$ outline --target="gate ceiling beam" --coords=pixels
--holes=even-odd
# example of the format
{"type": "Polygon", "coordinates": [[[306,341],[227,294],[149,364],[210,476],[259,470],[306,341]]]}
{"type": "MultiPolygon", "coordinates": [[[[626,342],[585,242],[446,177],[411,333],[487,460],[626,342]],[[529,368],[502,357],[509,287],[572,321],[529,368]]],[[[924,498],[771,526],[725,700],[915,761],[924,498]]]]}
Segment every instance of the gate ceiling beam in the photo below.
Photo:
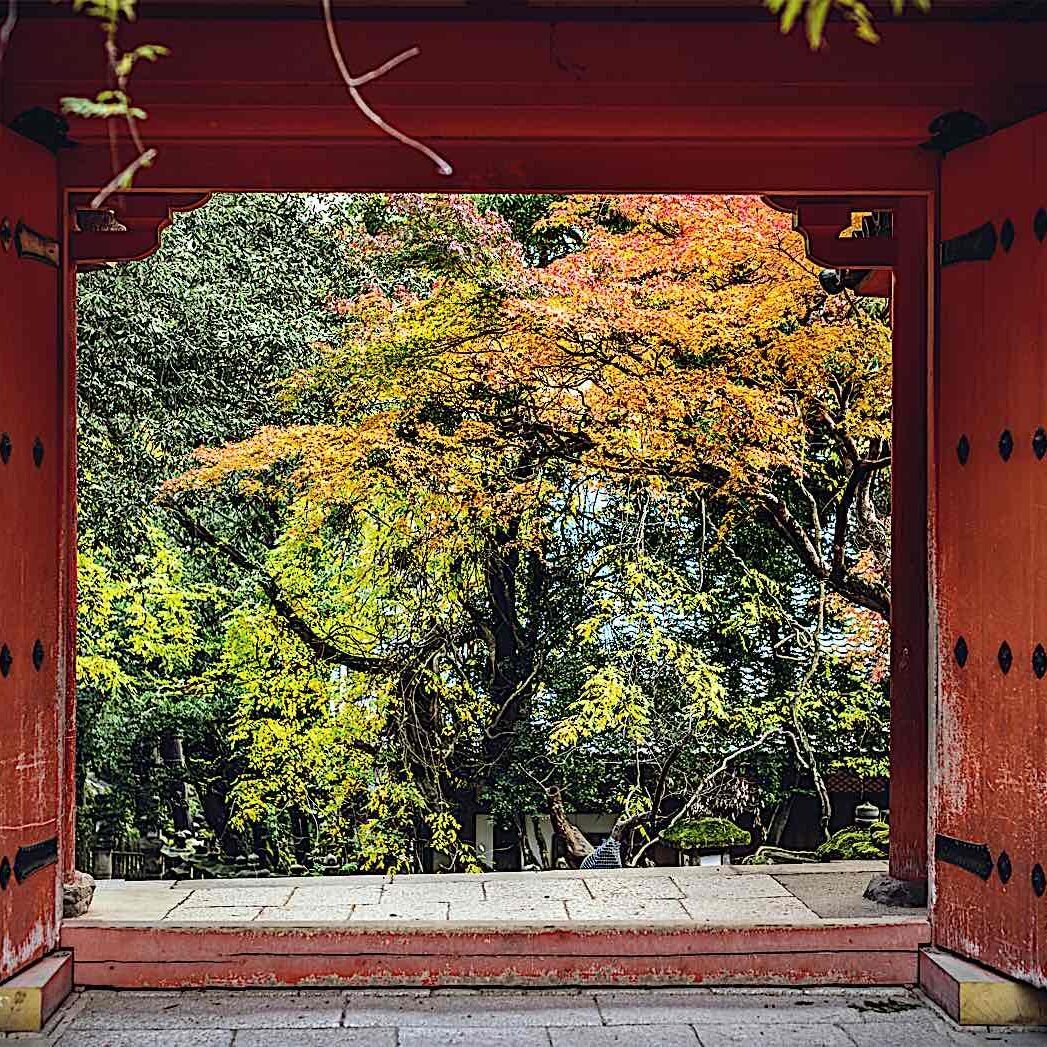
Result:
{"type": "MultiPolygon", "coordinates": [[[[393,123],[432,142],[602,141],[617,145],[626,140],[747,144],[763,151],[756,163],[764,188],[815,191],[827,178],[824,163],[811,152],[803,181],[780,179],[770,148],[809,149],[832,145],[843,165],[863,146],[913,149],[928,139],[929,125],[945,111],[963,109],[978,113],[992,130],[1047,108],[1047,72],[1040,35],[1019,24],[901,21],[875,49],[840,31],[815,59],[799,39],[782,41],[769,22],[698,20],[699,12],[683,9],[670,21],[620,11],[590,11],[587,22],[570,20],[563,11],[533,11],[523,21],[477,20],[475,7],[471,19],[454,21],[448,11],[377,18],[374,11],[348,18],[352,57],[361,70],[372,68],[410,45],[419,46],[422,54],[368,87],[368,98],[393,123]]],[[[224,150],[270,147],[252,167],[258,189],[275,160],[273,143],[314,148],[358,141],[382,144],[382,132],[349,105],[320,24],[309,10],[267,18],[251,4],[249,17],[208,17],[206,4],[195,18],[171,19],[152,15],[128,30],[129,42],[161,41],[171,55],[135,70],[135,99],[148,113],[147,138],[164,159],[135,183],[156,185],[177,146],[202,144],[224,150]]],[[[36,106],[54,108],[60,95],[93,97],[99,86],[99,41],[91,18],[22,18],[4,63],[0,119],[7,122],[36,106]]],[[[83,148],[64,152],[61,163],[74,165],[87,148],[109,149],[106,121],[72,118],[70,134],[83,148]]],[[[663,178],[672,169],[657,147],[646,155],[647,167],[663,178]]],[[[298,158],[298,189],[305,188],[313,155],[298,158]]],[[[575,187],[586,188],[600,173],[575,167],[575,187]]],[[[421,175],[428,165],[420,163],[402,166],[421,175]]],[[[354,182],[352,166],[342,170],[343,183],[354,182]]],[[[192,187],[203,183],[198,178],[167,186],[192,187]]]]}

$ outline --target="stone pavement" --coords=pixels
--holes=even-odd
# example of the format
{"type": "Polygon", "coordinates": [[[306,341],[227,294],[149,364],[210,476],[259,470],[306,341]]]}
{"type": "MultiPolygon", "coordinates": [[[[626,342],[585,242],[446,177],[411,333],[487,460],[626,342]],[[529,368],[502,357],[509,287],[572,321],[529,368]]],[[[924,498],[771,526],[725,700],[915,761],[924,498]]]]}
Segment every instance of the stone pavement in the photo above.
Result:
{"type": "Polygon", "coordinates": [[[666,921],[710,925],[783,924],[807,927],[838,919],[926,919],[925,909],[888,909],[861,897],[871,875],[886,870],[883,862],[857,861],[817,865],[695,867],[616,871],[423,875],[128,882],[101,880],[88,916],[68,923],[147,921],[155,923],[330,923],[389,922],[491,924],[516,923],[597,923],[605,921],[666,921]]]}
{"type": "Polygon", "coordinates": [[[991,1044],[1022,1047],[1047,1044],[1045,1031],[961,1030],[946,1021],[914,991],[901,989],[816,989],[806,990],[690,989],[574,990],[326,990],[299,991],[217,990],[169,992],[119,992],[92,990],[75,993],[54,1019],[45,1036],[10,1035],[20,1046],[77,1047],[527,1047],[923,1047],[991,1044]]]}

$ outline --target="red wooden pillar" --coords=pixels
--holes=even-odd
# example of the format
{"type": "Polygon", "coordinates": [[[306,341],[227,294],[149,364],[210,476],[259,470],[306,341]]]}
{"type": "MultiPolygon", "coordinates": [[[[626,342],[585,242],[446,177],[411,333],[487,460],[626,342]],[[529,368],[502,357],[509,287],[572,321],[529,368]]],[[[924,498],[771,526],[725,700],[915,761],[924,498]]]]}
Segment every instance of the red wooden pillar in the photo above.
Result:
{"type": "Polygon", "coordinates": [[[900,198],[894,210],[894,232],[898,253],[893,272],[892,303],[893,366],[892,454],[891,669],[890,704],[890,876],[907,881],[926,879],[928,844],[928,756],[929,686],[928,637],[928,562],[929,542],[927,482],[928,430],[928,351],[933,313],[929,293],[932,260],[930,202],[926,197],[900,198]]]}
{"type": "Polygon", "coordinates": [[[62,471],[59,508],[59,600],[61,660],[59,670],[60,697],[59,718],[60,793],[61,809],[61,856],[64,882],[73,880],[76,863],[76,782],[77,778],[76,685],[77,619],[77,466],[76,329],[77,275],[72,256],[72,237],[67,195],[62,193],[62,224],[63,291],[60,341],[59,388],[61,419],[60,435],[62,471]]]}
{"type": "MultiPolygon", "coordinates": [[[[932,337],[934,253],[931,197],[919,196],[891,198],[800,198],[780,196],[765,198],[770,205],[793,213],[795,227],[803,234],[808,258],[828,267],[891,273],[892,330],[891,637],[890,750],[891,823],[889,873],[896,881],[927,881],[929,787],[928,783],[930,702],[929,649],[929,558],[931,545],[928,513],[929,347],[932,337]],[[840,237],[856,212],[887,208],[893,216],[892,237],[840,237]]],[[[913,901],[924,893],[919,887],[907,893],[913,901]]]]}

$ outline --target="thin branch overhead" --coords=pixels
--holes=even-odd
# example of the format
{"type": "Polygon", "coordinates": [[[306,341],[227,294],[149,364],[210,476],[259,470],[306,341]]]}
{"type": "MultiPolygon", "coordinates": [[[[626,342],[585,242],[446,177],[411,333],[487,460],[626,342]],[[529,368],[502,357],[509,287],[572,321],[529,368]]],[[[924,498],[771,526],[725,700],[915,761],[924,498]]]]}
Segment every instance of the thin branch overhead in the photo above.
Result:
{"type": "Polygon", "coordinates": [[[435,165],[440,175],[449,176],[453,173],[453,168],[446,160],[425,144],[405,134],[382,118],[365,100],[359,90],[360,87],[375,80],[421,52],[417,47],[413,47],[395,56],[370,72],[357,76],[352,75],[338,40],[333,14],[331,0],[321,0],[329,46],[340,75],[354,103],[364,116],[389,136],[429,158],[435,165]]]}
{"type": "Polygon", "coordinates": [[[0,27],[0,70],[2,70],[4,58],[9,42],[11,36],[17,23],[18,13],[18,7],[17,0],[8,0],[6,15],[0,27]]]}

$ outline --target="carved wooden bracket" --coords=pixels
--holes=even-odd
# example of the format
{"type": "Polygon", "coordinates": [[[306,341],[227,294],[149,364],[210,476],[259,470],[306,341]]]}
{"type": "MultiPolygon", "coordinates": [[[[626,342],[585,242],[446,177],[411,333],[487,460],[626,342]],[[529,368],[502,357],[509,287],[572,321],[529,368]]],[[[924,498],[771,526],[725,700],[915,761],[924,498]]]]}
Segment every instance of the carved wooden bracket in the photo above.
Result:
{"type": "Polygon", "coordinates": [[[883,201],[866,201],[854,199],[824,200],[778,196],[763,198],[768,205],[793,216],[793,228],[803,236],[807,257],[815,263],[839,272],[841,282],[862,295],[886,296],[890,291],[890,272],[897,263],[897,242],[892,235],[855,235],[841,238],[841,233],[851,227],[854,214],[866,211],[884,213],[883,201]]]}
{"type": "Polygon", "coordinates": [[[104,210],[90,210],[88,195],[71,197],[72,222],[70,238],[71,260],[82,269],[88,270],[109,262],[141,260],[150,256],[159,248],[163,230],[171,223],[174,213],[196,210],[210,199],[210,193],[158,193],[133,191],[114,197],[114,207],[104,210]]]}

